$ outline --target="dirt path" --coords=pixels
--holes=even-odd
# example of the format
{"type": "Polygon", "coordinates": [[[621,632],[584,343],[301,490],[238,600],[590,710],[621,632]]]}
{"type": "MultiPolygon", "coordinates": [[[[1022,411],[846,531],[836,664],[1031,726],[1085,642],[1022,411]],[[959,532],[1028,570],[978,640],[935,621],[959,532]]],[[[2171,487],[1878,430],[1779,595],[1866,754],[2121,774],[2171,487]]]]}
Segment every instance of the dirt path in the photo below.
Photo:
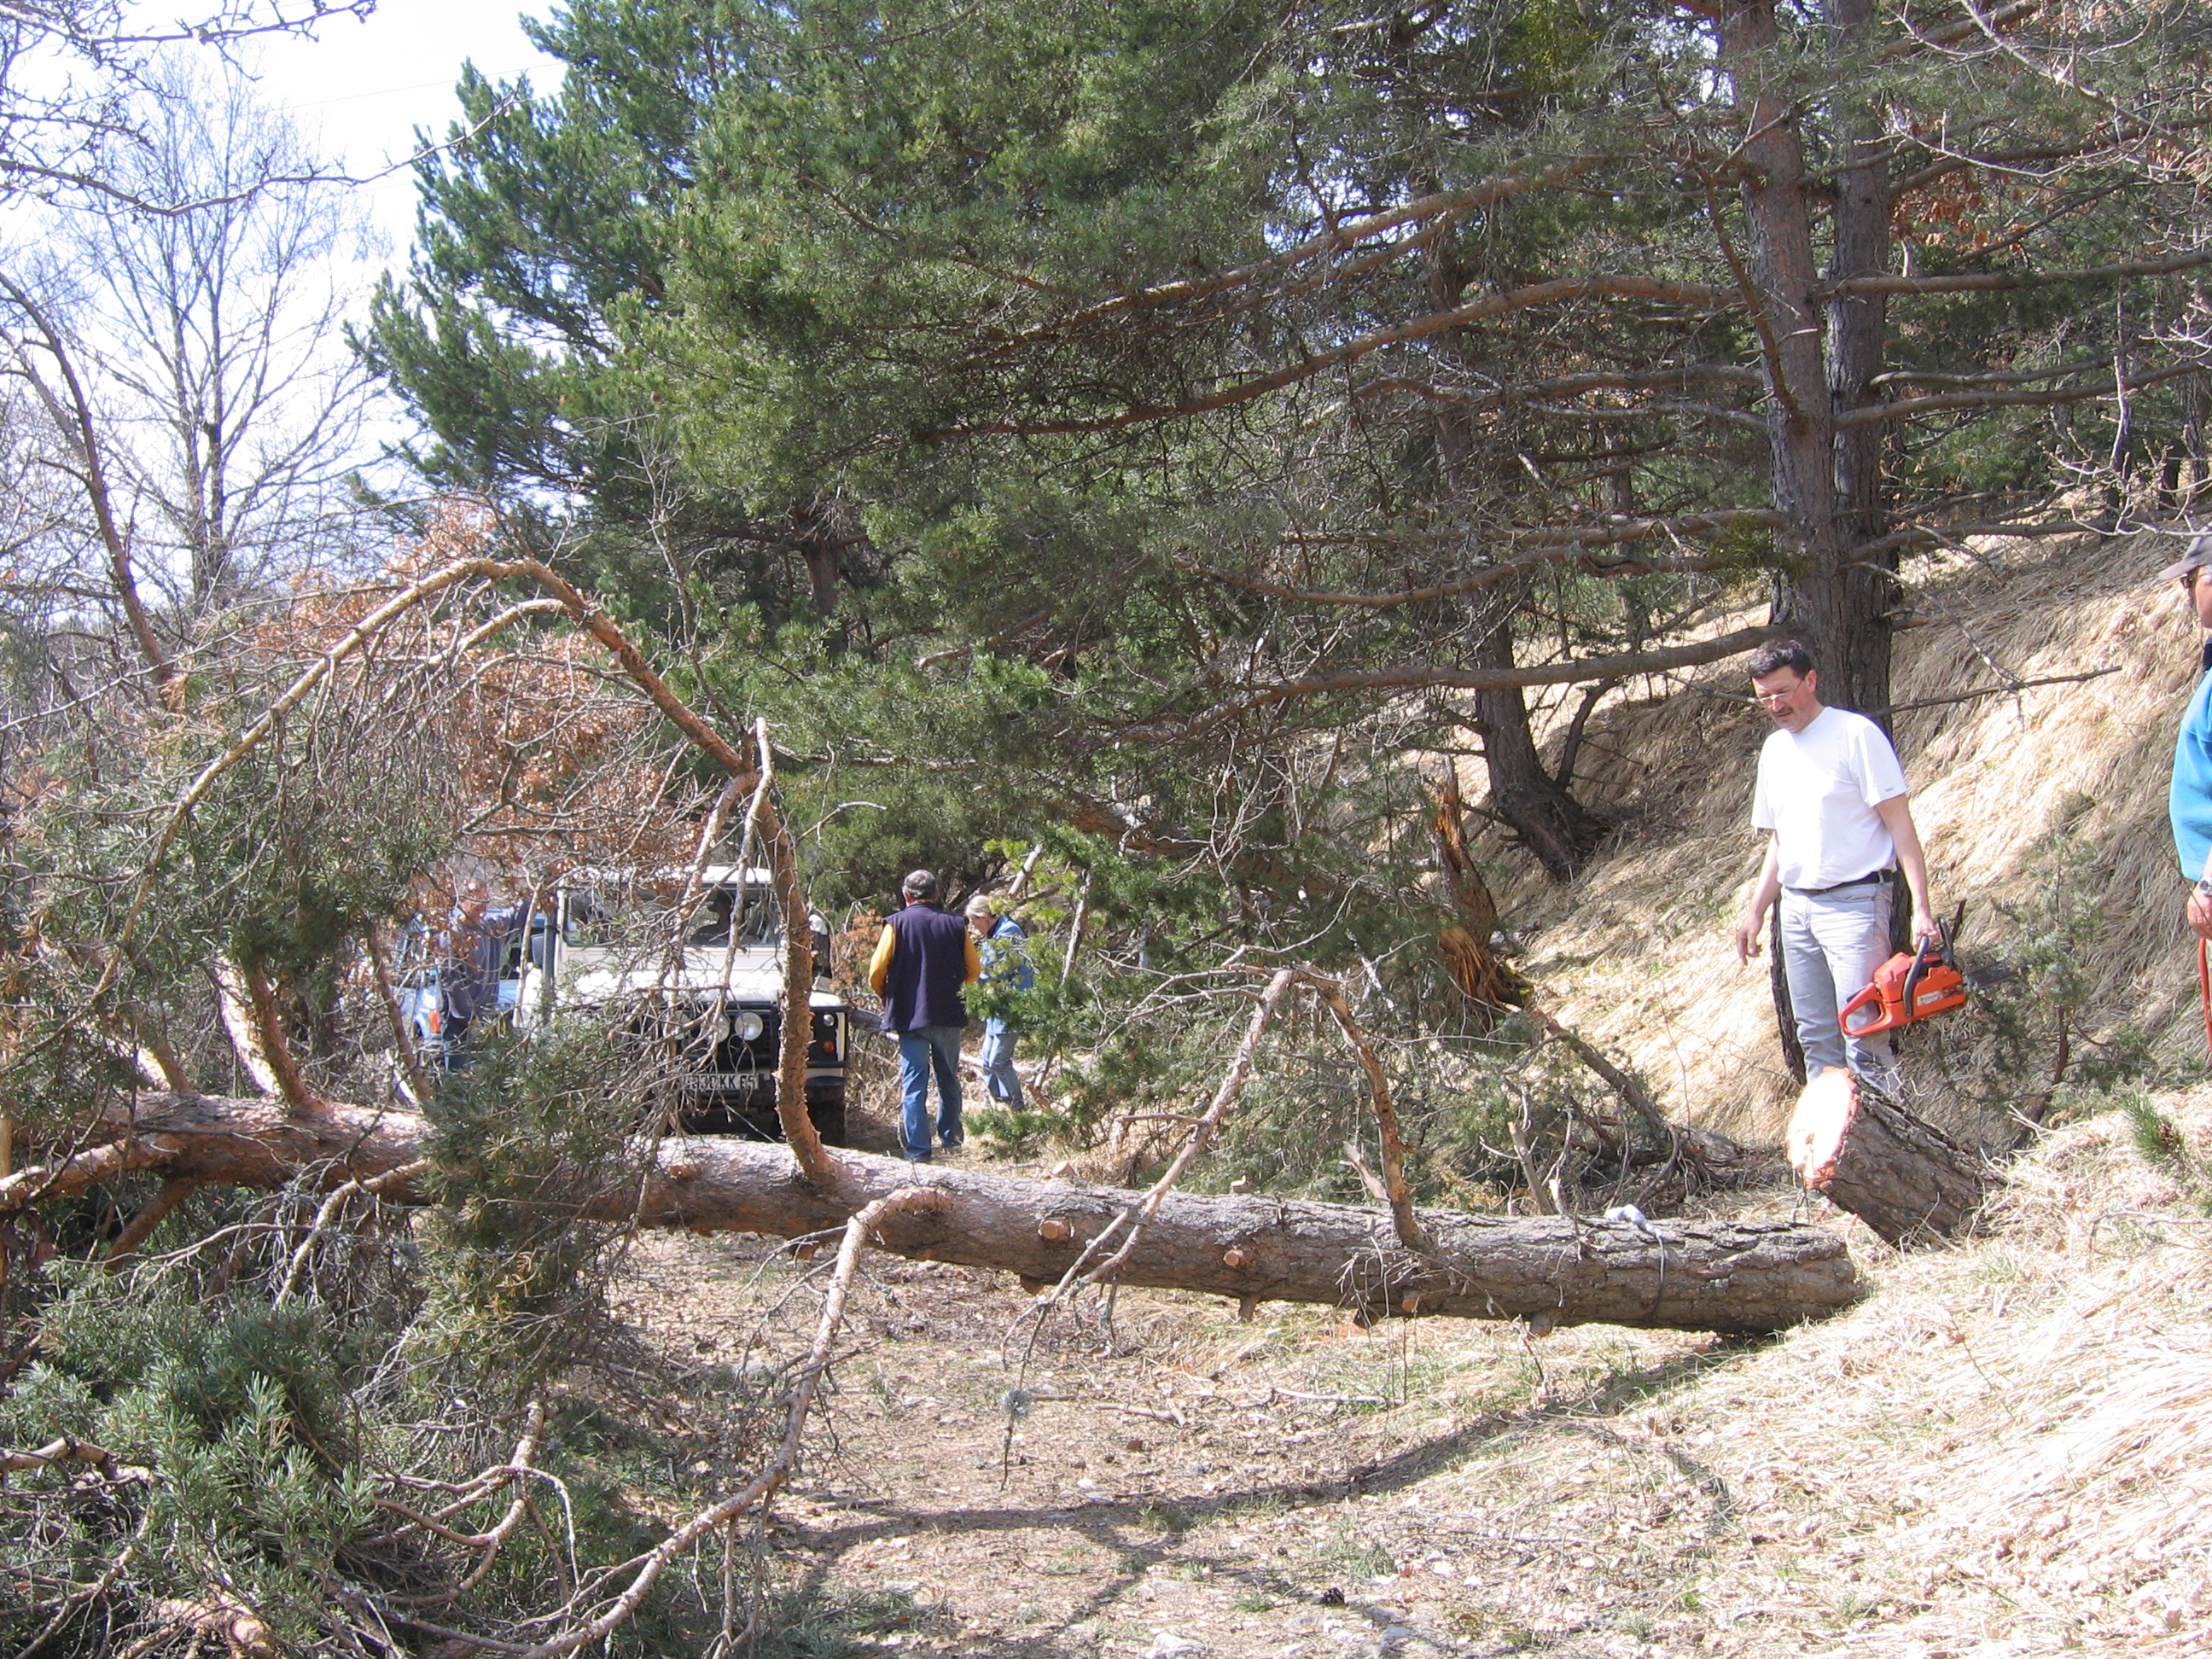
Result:
{"type": "MultiPolygon", "coordinates": [[[[1667,1631],[1667,1586],[1709,1547],[1713,1506],[1688,1458],[1638,1458],[1632,1493],[1589,1474],[1625,1442],[1620,1419],[1714,1363],[1711,1340],[1674,1334],[1565,1334],[1535,1349],[1510,1331],[1437,1321],[1364,1331],[1310,1310],[1238,1322],[1233,1306],[1193,1296],[1124,1294],[1112,1346],[1096,1327],[1059,1326],[1008,1363],[1030,1301],[1006,1275],[876,1256],[838,1376],[834,1437],[777,1509],[787,1562],[822,1624],[794,1652],[920,1651],[991,1656],[1501,1654],[1535,1647],[1610,1656],[1704,1650],[1698,1617],[1667,1631]],[[1552,1467],[1564,1445],[1582,1467],[1552,1467]]],[[[621,1315],[693,1362],[736,1359],[760,1310],[805,1269],[759,1240],[673,1237],[644,1244],[617,1296],[621,1315]]]]}

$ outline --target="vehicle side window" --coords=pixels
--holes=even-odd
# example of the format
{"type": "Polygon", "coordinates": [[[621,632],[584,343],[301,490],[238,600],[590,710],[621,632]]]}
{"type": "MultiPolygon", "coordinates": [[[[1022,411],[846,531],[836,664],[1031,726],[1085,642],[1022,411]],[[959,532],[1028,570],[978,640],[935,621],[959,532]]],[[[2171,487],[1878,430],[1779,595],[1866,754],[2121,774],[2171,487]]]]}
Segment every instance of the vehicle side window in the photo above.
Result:
{"type": "Polygon", "coordinates": [[[613,912],[599,902],[597,895],[584,890],[568,893],[564,912],[564,943],[585,948],[608,945],[617,942],[613,912]]]}
{"type": "Polygon", "coordinates": [[[781,910],[772,890],[766,884],[748,883],[744,891],[744,910],[738,927],[738,944],[742,948],[757,948],[779,945],[782,937],[781,910]]]}

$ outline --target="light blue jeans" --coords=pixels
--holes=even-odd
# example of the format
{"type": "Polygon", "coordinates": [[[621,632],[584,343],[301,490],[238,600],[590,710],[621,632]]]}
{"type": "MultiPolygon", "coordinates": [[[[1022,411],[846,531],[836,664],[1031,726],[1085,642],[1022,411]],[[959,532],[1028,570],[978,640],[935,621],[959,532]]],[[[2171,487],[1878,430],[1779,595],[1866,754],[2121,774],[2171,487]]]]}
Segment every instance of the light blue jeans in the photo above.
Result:
{"type": "Polygon", "coordinates": [[[1018,1110],[1024,1106],[1024,1098],[1020,1081],[1013,1062],[1018,1034],[1010,1030],[994,1029],[988,1025],[980,1048],[979,1059],[988,1092],[994,1100],[1018,1110]]]}
{"type": "Polygon", "coordinates": [[[1891,884],[1884,880],[1815,896],[1784,888],[1779,900],[1781,947],[1785,975],[1808,1079],[1825,1067],[1844,1066],[1877,1084],[1887,1084],[1896,1067],[1891,1037],[1887,1031],[1864,1038],[1845,1037],[1838,1023],[1840,1006],[1871,982],[1875,971],[1890,956],[1891,884]]]}
{"type": "Polygon", "coordinates": [[[963,1029],[957,1026],[929,1026],[902,1033],[897,1040],[902,1064],[904,1151],[908,1161],[928,1162],[933,1148],[927,1087],[933,1070],[940,1103],[936,1126],[938,1142],[949,1148],[963,1142],[961,1085],[957,1071],[963,1029]]]}

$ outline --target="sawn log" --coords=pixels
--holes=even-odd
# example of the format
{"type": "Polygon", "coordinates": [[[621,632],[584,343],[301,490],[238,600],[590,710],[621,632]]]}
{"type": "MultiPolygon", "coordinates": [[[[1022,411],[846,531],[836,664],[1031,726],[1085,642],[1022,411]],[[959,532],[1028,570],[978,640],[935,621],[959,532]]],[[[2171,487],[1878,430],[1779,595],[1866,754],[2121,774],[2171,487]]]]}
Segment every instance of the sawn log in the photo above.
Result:
{"type": "Polygon", "coordinates": [[[1894,1245],[1950,1237],[1967,1224],[1978,1210],[1995,1175],[1982,1158],[1876,1091],[1862,1089],[1849,1072],[1833,1067],[1820,1072],[1802,1091],[1788,1132],[1787,1154],[1806,1188],[1867,1221],[1880,1236],[1894,1245]]]}
{"type": "MultiPolygon", "coordinates": [[[[1840,1237],[1815,1224],[1494,1217],[1425,1210],[1419,1215],[1434,1254],[1415,1256],[1398,1244],[1387,1212],[1302,1200],[1170,1194],[1118,1274],[1122,1283],[1244,1298],[1348,1307],[1367,1317],[1442,1315],[1484,1319],[1525,1318],[1541,1328],[1591,1322],[1734,1333],[1771,1331],[1835,1311],[1854,1300],[1859,1282],[1840,1237]]],[[[1127,1191],[838,1152],[831,1181],[810,1185],[784,1146],[691,1137],[659,1143],[649,1172],[542,1188],[529,1201],[564,1206],[588,1218],[793,1237],[836,1228],[862,1206],[903,1185],[926,1185],[948,1195],[942,1209],[890,1218],[880,1242],[896,1253],[1057,1281],[1099,1231],[1137,1198],[1127,1191]]],[[[109,1142],[67,1164],[30,1169],[0,1183],[0,1213],[136,1169],[158,1169],[169,1176],[269,1189],[306,1177],[322,1184],[374,1176],[422,1157],[428,1126],[407,1113],[338,1106],[304,1114],[269,1100],[146,1094],[129,1119],[105,1125],[109,1142]]]]}

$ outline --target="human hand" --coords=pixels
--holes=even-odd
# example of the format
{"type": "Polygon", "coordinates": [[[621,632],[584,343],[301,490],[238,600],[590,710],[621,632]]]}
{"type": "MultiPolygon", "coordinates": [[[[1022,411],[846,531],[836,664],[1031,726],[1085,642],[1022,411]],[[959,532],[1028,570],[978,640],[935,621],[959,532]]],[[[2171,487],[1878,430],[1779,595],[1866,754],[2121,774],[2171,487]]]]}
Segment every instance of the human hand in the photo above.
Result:
{"type": "Polygon", "coordinates": [[[2193,933],[2201,939],[2212,942],[2212,900],[2200,886],[2191,890],[2187,907],[2187,921],[2193,933]]]}
{"type": "Polygon", "coordinates": [[[1733,935],[1740,963],[1747,963],[1761,953],[1765,918],[1761,913],[1747,912],[1736,926],[1733,935]]]}
{"type": "Polygon", "coordinates": [[[1941,924],[1934,915],[1927,911],[1917,908],[1913,914],[1912,930],[1916,944],[1924,941],[1940,941],[1942,931],[1941,924]]]}

